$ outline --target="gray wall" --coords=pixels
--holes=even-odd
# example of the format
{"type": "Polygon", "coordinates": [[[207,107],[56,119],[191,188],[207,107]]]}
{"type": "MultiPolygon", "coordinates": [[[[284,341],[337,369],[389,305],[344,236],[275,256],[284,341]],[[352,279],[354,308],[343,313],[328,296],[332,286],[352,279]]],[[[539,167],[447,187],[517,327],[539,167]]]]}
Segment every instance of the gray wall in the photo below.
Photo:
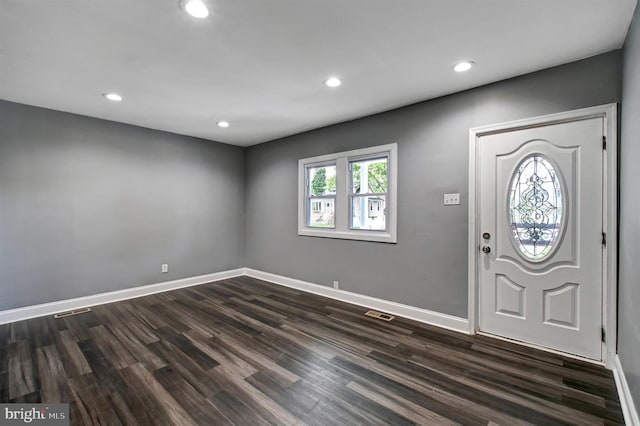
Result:
{"type": "Polygon", "coordinates": [[[621,51],[616,51],[577,62],[381,114],[251,147],[246,152],[246,266],[325,285],[337,279],[342,289],[462,317],[467,317],[468,132],[471,127],[620,101],[621,51]],[[297,235],[297,159],[381,144],[399,142],[398,244],[390,244],[303,237],[297,235]],[[443,206],[443,193],[460,192],[463,198],[460,206],[443,206]]]}
{"type": "Polygon", "coordinates": [[[618,349],[621,362],[636,405],[640,404],[640,263],[637,258],[640,251],[640,81],[640,8],[636,8],[631,28],[628,34],[624,50],[622,111],[621,118],[620,193],[620,239],[619,266],[618,349]]]}
{"type": "Polygon", "coordinates": [[[148,129],[59,112],[0,101],[0,310],[110,291],[235,268],[242,266],[244,222],[243,214],[244,152],[240,148],[148,129]],[[169,273],[161,274],[161,263],[169,263],[169,273]]]}

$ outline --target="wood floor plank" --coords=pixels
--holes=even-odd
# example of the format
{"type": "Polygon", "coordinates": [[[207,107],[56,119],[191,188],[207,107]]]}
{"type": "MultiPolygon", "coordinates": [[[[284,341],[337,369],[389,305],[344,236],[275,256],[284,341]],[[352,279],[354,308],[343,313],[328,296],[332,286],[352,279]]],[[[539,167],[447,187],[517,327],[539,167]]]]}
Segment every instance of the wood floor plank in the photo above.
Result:
{"type": "Polygon", "coordinates": [[[154,420],[159,421],[169,420],[173,424],[186,426],[196,424],[194,420],[185,410],[173,397],[168,390],[164,388],[142,364],[135,364],[126,368],[127,371],[122,373],[123,380],[127,382],[130,387],[136,389],[136,395],[146,396],[145,400],[148,404],[146,411],[148,415],[152,414],[154,420]]]}
{"type": "MultiPolygon", "coordinates": [[[[364,365],[353,363],[357,360],[348,360],[342,357],[338,357],[331,362],[351,375],[352,380],[369,383],[378,388],[388,390],[399,397],[417,404],[425,404],[429,409],[458,423],[470,425],[483,425],[495,418],[499,418],[498,423],[510,424],[510,416],[503,417],[501,411],[495,409],[495,406],[486,407],[481,401],[458,394],[457,389],[445,388],[440,388],[432,381],[425,381],[397,371],[393,368],[385,368],[374,361],[367,363],[360,361],[364,365]],[[458,409],[464,406],[464,410],[458,409]]],[[[501,401],[490,401],[499,406],[501,401]]]]}
{"type": "MultiPolygon", "coordinates": [[[[161,339],[155,334],[155,329],[140,312],[135,309],[129,302],[122,302],[111,305],[113,306],[113,315],[122,319],[127,319],[126,324],[120,325],[120,329],[131,332],[138,340],[145,344],[147,344],[159,341],[161,339]]],[[[117,324],[117,322],[112,321],[112,324],[117,324]]]]}
{"type": "Polygon", "coordinates": [[[146,365],[151,371],[167,366],[166,362],[157,356],[142,342],[137,339],[135,334],[127,331],[130,329],[122,327],[112,327],[111,329],[113,332],[115,337],[121,346],[126,349],[129,353],[133,355],[134,359],[146,365]]]}
{"type": "Polygon", "coordinates": [[[148,346],[156,355],[165,360],[167,364],[180,373],[186,381],[196,388],[201,394],[207,397],[216,393],[222,389],[219,383],[216,383],[205,370],[183,352],[174,347],[171,343],[165,341],[153,342],[148,346]]]}
{"type": "Polygon", "coordinates": [[[174,347],[181,351],[204,370],[208,370],[219,365],[219,362],[206,353],[202,351],[192,344],[190,340],[181,334],[177,334],[168,328],[162,327],[157,330],[158,334],[162,337],[164,341],[171,343],[174,347]]]}
{"type": "Polygon", "coordinates": [[[9,339],[9,324],[5,324],[0,326],[0,401],[7,401],[10,399],[9,394],[9,371],[8,367],[9,359],[8,355],[9,339]]]}
{"type": "Polygon", "coordinates": [[[115,391],[125,391],[126,387],[120,378],[115,367],[110,360],[106,358],[104,354],[100,350],[92,340],[85,340],[78,342],[78,346],[91,369],[92,373],[97,380],[105,395],[115,391]]]}
{"type": "Polygon", "coordinates": [[[141,423],[135,416],[130,406],[118,392],[115,392],[108,395],[109,400],[114,411],[120,422],[124,425],[136,425],[141,423]]]}
{"type": "Polygon", "coordinates": [[[250,410],[244,402],[226,391],[223,391],[208,398],[209,402],[226,418],[230,420],[231,424],[240,425],[265,425],[270,424],[257,415],[255,411],[250,410]]]}
{"type": "Polygon", "coordinates": [[[240,377],[245,378],[257,372],[258,370],[238,356],[232,352],[227,350],[216,343],[215,339],[211,337],[203,336],[195,330],[184,333],[187,338],[190,339],[192,343],[202,351],[210,356],[221,364],[234,370],[240,377]]]}
{"type": "Polygon", "coordinates": [[[87,374],[92,372],[91,368],[88,363],[82,352],[78,346],[78,342],[74,336],[73,333],[67,330],[61,330],[56,337],[56,346],[59,353],[65,370],[70,377],[87,374]]]}
{"type": "Polygon", "coordinates": [[[250,341],[245,341],[245,344],[237,344],[238,341],[231,336],[224,336],[221,338],[212,338],[211,340],[216,339],[217,345],[224,348],[233,353],[240,358],[257,369],[268,374],[284,386],[288,386],[298,380],[299,377],[287,370],[282,368],[275,362],[263,354],[254,350],[250,341]]]}
{"type": "Polygon", "coordinates": [[[317,405],[304,415],[303,422],[310,424],[340,424],[351,425],[374,424],[384,424],[384,421],[373,413],[368,411],[366,407],[359,406],[352,398],[347,386],[352,379],[341,374],[339,370],[326,361],[319,359],[297,359],[286,357],[280,361],[281,365],[285,366],[295,372],[303,378],[290,387],[290,389],[303,388],[305,393],[315,394],[318,401],[317,405]],[[324,416],[334,416],[332,421],[323,423],[324,416]]]}
{"type": "MultiPolygon", "coordinates": [[[[559,423],[564,418],[570,419],[577,418],[585,422],[581,424],[593,424],[593,419],[587,415],[582,416],[569,409],[562,411],[564,407],[542,400],[535,401],[541,410],[532,409],[530,402],[527,398],[521,398],[514,389],[505,389],[501,386],[496,385],[491,387],[478,380],[474,381],[469,379],[464,375],[455,375],[421,366],[404,365],[400,360],[394,359],[380,353],[372,353],[371,356],[378,361],[397,369],[409,372],[425,381],[469,400],[479,402],[496,410],[504,412],[512,416],[516,416],[520,413],[525,413],[527,417],[543,423],[559,423]]],[[[532,399],[536,397],[528,396],[532,399]]]]}
{"type": "Polygon", "coordinates": [[[397,398],[389,397],[384,394],[368,388],[356,382],[350,382],[347,387],[365,397],[380,404],[386,408],[393,411],[402,416],[418,424],[425,425],[440,425],[442,426],[453,425],[459,424],[447,418],[401,398],[397,398]]]}
{"type": "Polygon", "coordinates": [[[9,398],[12,399],[18,398],[37,391],[38,387],[33,357],[32,357],[30,344],[28,340],[20,340],[8,345],[8,359],[9,383],[9,398]]]}
{"type": "Polygon", "coordinates": [[[291,389],[293,385],[286,387],[276,381],[268,375],[261,372],[258,372],[245,379],[246,382],[262,392],[267,394],[277,403],[281,406],[286,408],[294,417],[302,418],[316,405],[319,399],[309,392],[297,392],[291,389]]]}
{"type": "Polygon", "coordinates": [[[54,345],[41,347],[36,349],[36,357],[42,397],[42,399],[50,403],[62,403],[69,400],[65,377],[67,376],[65,372],[59,355],[54,345]]]}
{"type": "Polygon", "coordinates": [[[167,390],[181,407],[186,411],[193,420],[199,424],[205,424],[209,418],[209,414],[207,411],[208,404],[205,397],[196,389],[182,377],[182,375],[175,370],[170,365],[153,372],[153,377],[161,384],[163,388],[167,390]]]}
{"type": "Polygon", "coordinates": [[[499,425],[503,426],[546,425],[622,425],[624,421],[612,373],[600,366],[481,335],[466,335],[398,317],[389,323],[363,316],[367,309],[247,277],[236,278],[95,307],[90,312],[61,319],[42,317],[0,326],[0,402],[68,402],[72,425],[158,425],[392,425],[499,425]]]}
{"type": "Polygon", "coordinates": [[[133,355],[129,351],[126,347],[121,344],[110,331],[104,325],[89,328],[89,335],[96,346],[110,361],[116,369],[122,369],[137,362],[133,355]]]}
{"type": "MultiPolygon", "coordinates": [[[[117,413],[116,407],[112,405],[107,393],[103,392],[105,387],[93,373],[89,374],[70,378],[67,383],[70,391],[70,413],[74,412],[80,415],[71,419],[74,424],[121,424],[120,418],[117,413]]],[[[41,402],[49,402],[44,400],[41,402]]]]}
{"type": "MultiPolygon", "coordinates": [[[[211,324],[207,317],[203,315],[193,309],[193,304],[191,301],[180,298],[175,298],[171,303],[167,303],[167,307],[170,312],[167,312],[167,314],[179,316],[188,324],[189,329],[181,332],[183,333],[191,331],[197,331],[202,334],[206,335],[210,337],[211,324]]],[[[193,299],[197,301],[202,299],[193,299]]]]}
{"type": "Polygon", "coordinates": [[[273,398],[257,389],[235,374],[233,370],[221,365],[212,372],[218,376],[221,382],[225,384],[225,390],[239,400],[243,401],[246,406],[251,407],[252,411],[270,423],[290,426],[303,424],[299,420],[294,417],[286,408],[279,405],[273,398]]]}
{"type": "Polygon", "coordinates": [[[419,356],[415,355],[408,361],[419,365],[423,365],[444,372],[452,374],[463,374],[468,377],[473,377],[479,380],[495,381],[499,383],[505,383],[518,389],[524,390],[532,395],[553,400],[559,401],[568,396],[596,406],[605,406],[605,400],[600,396],[591,394],[570,388],[564,385],[561,380],[550,380],[546,378],[542,378],[534,372],[521,372],[516,370],[513,374],[489,367],[477,362],[469,361],[463,361],[456,359],[455,355],[451,355],[442,357],[434,353],[427,355],[423,353],[419,356]]]}

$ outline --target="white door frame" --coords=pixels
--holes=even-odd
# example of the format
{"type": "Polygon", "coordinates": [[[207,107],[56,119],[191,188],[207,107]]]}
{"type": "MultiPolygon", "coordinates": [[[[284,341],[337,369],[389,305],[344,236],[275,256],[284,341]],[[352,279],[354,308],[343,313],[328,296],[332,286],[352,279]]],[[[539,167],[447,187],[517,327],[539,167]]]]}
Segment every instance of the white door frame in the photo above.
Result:
{"type": "Polygon", "coordinates": [[[478,259],[480,242],[477,217],[479,187],[476,173],[479,171],[479,151],[478,146],[480,138],[486,135],[599,117],[604,117],[604,133],[606,140],[605,160],[603,166],[603,219],[606,229],[606,243],[603,253],[603,323],[607,342],[603,344],[603,360],[607,368],[613,368],[617,344],[617,233],[617,148],[617,103],[604,105],[537,117],[472,128],[469,133],[469,188],[468,279],[468,314],[469,334],[476,334],[479,326],[478,315],[478,288],[479,284],[478,273],[478,259]]]}

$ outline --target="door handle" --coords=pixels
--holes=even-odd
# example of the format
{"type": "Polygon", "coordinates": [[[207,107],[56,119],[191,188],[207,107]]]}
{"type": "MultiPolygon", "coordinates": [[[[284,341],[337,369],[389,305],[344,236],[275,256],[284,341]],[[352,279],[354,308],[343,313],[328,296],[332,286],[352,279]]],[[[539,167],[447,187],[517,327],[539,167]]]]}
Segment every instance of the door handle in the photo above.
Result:
{"type": "Polygon", "coordinates": [[[487,254],[490,253],[491,250],[489,246],[483,246],[481,249],[483,253],[487,254]]]}

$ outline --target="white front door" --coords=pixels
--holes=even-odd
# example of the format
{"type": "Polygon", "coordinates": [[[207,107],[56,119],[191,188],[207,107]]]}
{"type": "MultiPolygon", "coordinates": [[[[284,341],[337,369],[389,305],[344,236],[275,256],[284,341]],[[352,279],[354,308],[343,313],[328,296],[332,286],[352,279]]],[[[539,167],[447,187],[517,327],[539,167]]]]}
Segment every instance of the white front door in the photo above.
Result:
{"type": "Polygon", "coordinates": [[[479,327],[481,331],[597,360],[602,360],[603,225],[603,117],[582,120],[485,135],[479,138],[479,182],[478,217],[480,246],[478,251],[479,327]]]}

